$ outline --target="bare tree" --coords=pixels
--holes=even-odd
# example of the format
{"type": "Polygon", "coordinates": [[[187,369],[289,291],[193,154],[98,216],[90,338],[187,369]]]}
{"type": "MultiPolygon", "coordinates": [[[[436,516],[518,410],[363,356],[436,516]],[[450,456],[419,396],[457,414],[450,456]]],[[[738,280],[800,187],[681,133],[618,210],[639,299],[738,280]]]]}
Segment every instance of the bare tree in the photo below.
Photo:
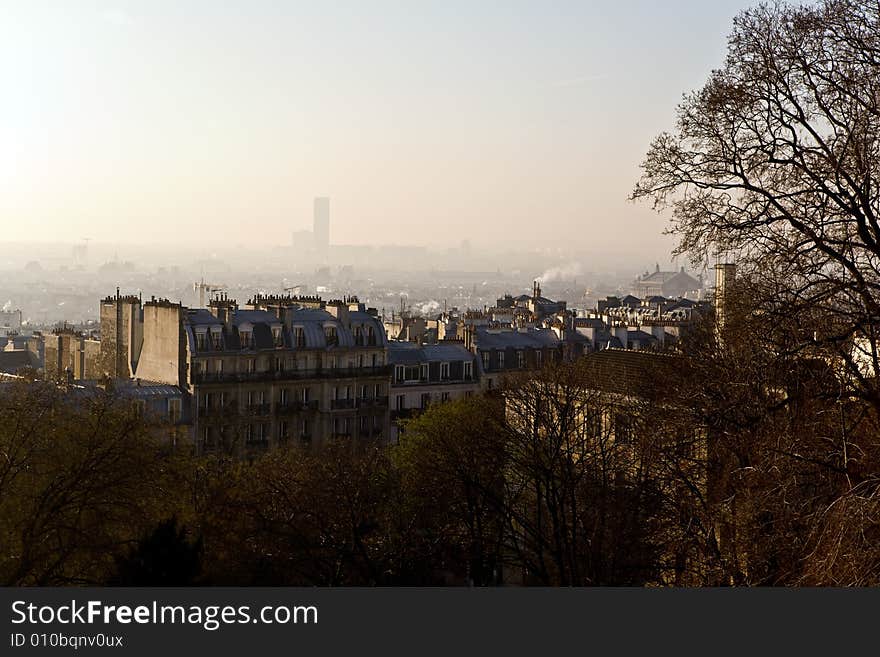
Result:
{"type": "Polygon", "coordinates": [[[781,3],[764,4],[741,13],[735,21],[724,66],[713,72],[703,89],[685,96],[678,109],[677,129],[655,138],[643,166],[643,175],[633,193],[633,199],[650,198],[657,209],[672,208],[672,231],[681,238],[679,252],[689,253],[695,261],[706,261],[713,250],[733,251],[745,271],[761,272],[767,279],[761,305],[768,321],[798,316],[802,330],[794,334],[800,347],[811,345],[831,350],[843,364],[852,390],[880,408],[878,330],[880,323],[880,39],[880,5],[870,0],[823,0],[815,5],[799,7],[781,3]]]}

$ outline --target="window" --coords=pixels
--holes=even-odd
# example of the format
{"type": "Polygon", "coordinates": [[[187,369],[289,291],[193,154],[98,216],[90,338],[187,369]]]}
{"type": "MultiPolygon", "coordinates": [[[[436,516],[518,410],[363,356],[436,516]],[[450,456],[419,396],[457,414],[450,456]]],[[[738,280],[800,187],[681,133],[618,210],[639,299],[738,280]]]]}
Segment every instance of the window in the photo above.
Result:
{"type": "Polygon", "coordinates": [[[471,380],[473,377],[473,365],[471,361],[465,361],[463,364],[463,378],[466,380],[471,380]]]}
{"type": "Polygon", "coordinates": [[[212,407],[213,397],[212,393],[205,393],[203,397],[203,407],[207,408],[211,408],[212,407]]]}
{"type": "Polygon", "coordinates": [[[539,350],[536,350],[535,355],[535,361],[537,369],[542,367],[542,358],[543,352],[539,350]]]}
{"type": "Polygon", "coordinates": [[[285,368],[284,365],[284,358],[280,357],[276,357],[275,360],[275,371],[278,372],[283,372],[285,368]]]}
{"type": "Polygon", "coordinates": [[[295,346],[301,348],[305,347],[306,343],[305,332],[303,327],[297,327],[294,329],[295,341],[295,346]]]}
{"type": "Polygon", "coordinates": [[[448,380],[450,377],[450,365],[447,361],[440,364],[440,376],[441,380],[448,380]]]}
{"type": "Polygon", "coordinates": [[[215,350],[222,350],[222,334],[220,330],[212,330],[210,336],[211,336],[212,348],[215,350]]]}
{"type": "Polygon", "coordinates": [[[309,437],[309,426],[308,419],[302,418],[300,426],[300,436],[304,438],[309,437]]]}
{"type": "Polygon", "coordinates": [[[217,360],[214,360],[214,371],[218,374],[222,374],[223,370],[223,360],[219,359],[215,359],[217,360]]]}
{"type": "Polygon", "coordinates": [[[426,362],[420,365],[420,374],[419,379],[426,382],[429,378],[429,366],[426,362]]]}
{"type": "Polygon", "coordinates": [[[278,435],[279,441],[286,441],[289,436],[289,430],[287,421],[282,421],[279,424],[278,435]]]}
{"type": "Polygon", "coordinates": [[[310,388],[306,387],[302,389],[301,398],[303,403],[307,403],[309,402],[310,388]]]}
{"type": "Polygon", "coordinates": [[[405,369],[403,365],[396,365],[395,368],[395,382],[399,383],[404,381],[404,375],[405,369]]]}
{"type": "Polygon", "coordinates": [[[241,348],[246,349],[253,347],[252,332],[244,330],[240,330],[239,333],[241,348]]]}
{"type": "Polygon", "coordinates": [[[632,442],[634,437],[634,423],[632,417],[624,413],[617,413],[614,418],[614,441],[620,444],[628,444],[632,442]]]}
{"type": "Polygon", "coordinates": [[[382,384],[375,384],[374,389],[374,397],[378,398],[382,396],[383,391],[383,387],[382,384]]]}
{"type": "Polygon", "coordinates": [[[273,327],[272,330],[273,338],[273,342],[276,347],[280,347],[283,346],[283,336],[281,327],[273,327]]]}
{"type": "Polygon", "coordinates": [[[289,398],[289,391],[285,388],[281,388],[279,395],[279,401],[281,405],[287,405],[289,398]]]}
{"type": "Polygon", "coordinates": [[[363,399],[367,399],[368,397],[368,386],[366,385],[361,385],[360,398],[363,399]]]}
{"type": "Polygon", "coordinates": [[[251,358],[250,358],[246,360],[246,371],[249,373],[254,373],[256,370],[256,363],[255,359],[251,358]]]}
{"type": "Polygon", "coordinates": [[[431,402],[431,397],[430,393],[422,393],[421,398],[421,409],[427,409],[431,402]]]}
{"type": "Polygon", "coordinates": [[[364,366],[364,354],[359,354],[357,360],[357,367],[359,368],[363,368],[364,366]]]}
{"type": "Polygon", "coordinates": [[[206,334],[201,332],[196,333],[196,347],[197,351],[204,351],[206,348],[206,334]]]}
{"type": "Polygon", "coordinates": [[[586,439],[597,439],[602,437],[602,412],[594,407],[586,407],[583,412],[582,433],[582,437],[586,439]]]}
{"type": "Polygon", "coordinates": [[[505,352],[503,351],[498,351],[498,369],[504,369],[505,365],[505,352]]]}
{"type": "Polygon", "coordinates": [[[376,346],[376,337],[373,326],[368,327],[368,333],[367,340],[369,346],[376,346]]]}
{"type": "Polygon", "coordinates": [[[405,395],[400,394],[396,396],[395,405],[396,410],[404,410],[406,406],[405,403],[405,395]]]}
{"type": "Polygon", "coordinates": [[[359,432],[363,433],[367,432],[368,428],[368,416],[359,416],[359,432]]]}
{"type": "Polygon", "coordinates": [[[517,366],[521,369],[525,368],[525,354],[523,350],[517,350],[517,366]]]}
{"type": "Polygon", "coordinates": [[[481,355],[482,355],[482,359],[483,367],[484,371],[490,371],[490,353],[484,350],[481,355]]]}
{"type": "Polygon", "coordinates": [[[327,346],[334,346],[338,345],[338,338],[336,328],[337,327],[332,326],[324,328],[325,339],[327,346]]]}
{"type": "Polygon", "coordinates": [[[181,399],[169,399],[168,403],[169,419],[170,423],[175,423],[179,421],[181,417],[181,399]]]}
{"type": "Polygon", "coordinates": [[[450,397],[450,393],[448,392],[443,392],[441,395],[441,401],[445,402],[449,401],[450,397]]]}
{"type": "Polygon", "coordinates": [[[254,391],[250,389],[247,393],[247,402],[250,407],[256,403],[256,396],[254,391]]]}

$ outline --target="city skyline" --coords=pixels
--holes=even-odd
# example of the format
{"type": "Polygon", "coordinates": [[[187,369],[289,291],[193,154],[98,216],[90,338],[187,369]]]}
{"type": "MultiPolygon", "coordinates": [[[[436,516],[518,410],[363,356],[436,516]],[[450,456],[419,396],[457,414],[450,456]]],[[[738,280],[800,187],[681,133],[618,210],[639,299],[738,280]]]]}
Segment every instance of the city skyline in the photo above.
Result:
{"type": "Polygon", "coordinates": [[[646,144],[655,133],[672,126],[674,103],[723,60],[723,38],[734,15],[750,3],[732,0],[722,3],[679,2],[659,8],[641,2],[637,11],[588,3],[560,3],[552,13],[527,2],[511,7],[434,4],[407,13],[388,5],[320,7],[259,3],[227,10],[200,3],[32,3],[3,9],[0,33],[6,98],[0,135],[6,147],[0,157],[0,215],[4,220],[4,241],[76,242],[85,236],[120,243],[266,246],[289,244],[291,231],[310,227],[312,198],[332,197],[334,243],[455,245],[468,238],[475,246],[534,244],[617,250],[651,258],[674,244],[661,234],[666,222],[646,207],[627,202],[646,144]]]}

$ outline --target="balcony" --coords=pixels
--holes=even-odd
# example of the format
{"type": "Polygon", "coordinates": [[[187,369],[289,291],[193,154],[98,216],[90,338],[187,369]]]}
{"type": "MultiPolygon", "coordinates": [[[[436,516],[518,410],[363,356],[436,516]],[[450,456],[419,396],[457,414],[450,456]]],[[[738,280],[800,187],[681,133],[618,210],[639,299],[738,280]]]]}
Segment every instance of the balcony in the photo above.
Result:
{"type": "Polygon", "coordinates": [[[388,407],[388,396],[380,396],[382,397],[364,398],[357,398],[357,408],[367,408],[388,407]]]}
{"type": "Polygon", "coordinates": [[[226,417],[238,413],[238,406],[236,402],[228,402],[222,405],[202,406],[198,407],[198,418],[217,418],[226,417]]]}
{"type": "Polygon", "coordinates": [[[341,399],[331,400],[331,410],[342,410],[351,409],[355,408],[355,399],[350,398],[348,399],[341,399]]]}
{"type": "Polygon", "coordinates": [[[269,415],[271,412],[271,404],[267,403],[261,403],[259,404],[251,404],[246,407],[248,413],[252,415],[269,415]]]}
{"type": "Polygon", "coordinates": [[[294,414],[305,411],[313,411],[318,410],[319,404],[318,400],[312,401],[295,401],[283,403],[278,403],[276,406],[276,413],[280,415],[287,415],[294,414]]]}
{"type": "Polygon", "coordinates": [[[378,366],[376,367],[349,368],[294,369],[277,371],[241,372],[193,372],[192,377],[192,384],[200,384],[250,382],[292,381],[316,379],[333,379],[371,377],[390,377],[391,371],[391,366],[378,366]]]}

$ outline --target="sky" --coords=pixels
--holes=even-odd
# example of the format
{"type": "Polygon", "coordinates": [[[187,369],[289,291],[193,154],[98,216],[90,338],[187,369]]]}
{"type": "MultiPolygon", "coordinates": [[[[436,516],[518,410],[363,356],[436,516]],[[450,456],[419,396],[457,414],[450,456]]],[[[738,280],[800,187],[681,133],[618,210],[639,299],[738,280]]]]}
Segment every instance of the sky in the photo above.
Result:
{"type": "Polygon", "coordinates": [[[100,242],[264,246],[290,243],[291,230],[310,228],[313,197],[331,197],[331,243],[455,245],[466,239],[476,246],[552,246],[643,254],[667,253],[673,241],[661,235],[668,219],[627,200],[652,137],[673,126],[676,103],[722,63],[733,16],[751,3],[746,0],[593,2],[531,1],[346,2],[147,0],[127,2],[0,0],[0,241],[74,242],[87,237],[100,242]]]}

